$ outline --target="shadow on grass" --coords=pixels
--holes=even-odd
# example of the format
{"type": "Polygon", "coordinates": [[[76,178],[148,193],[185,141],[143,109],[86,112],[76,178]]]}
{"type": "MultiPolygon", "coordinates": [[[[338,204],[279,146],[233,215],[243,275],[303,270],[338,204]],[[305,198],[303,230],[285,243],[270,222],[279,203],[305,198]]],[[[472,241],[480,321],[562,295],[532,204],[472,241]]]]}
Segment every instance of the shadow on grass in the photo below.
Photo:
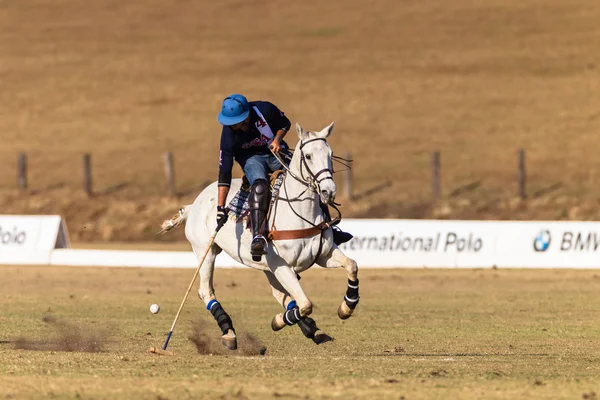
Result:
{"type": "Polygon", "coordinates": [[[370,188],[362,192],[353,195],[353,200],[360,200],[375,194],[393,185],[391,181],[386,181],[382,183],[381,183],[370,188]]]}
{"type": "Polygon", "coordinates": [[[391,353],[374,354],[371,356],[378,357],[445,357],[492,357],[497,356],[501,357],[518,356],[520,357],[525,356],[533,357],[552,356],[552,354],[542,353],[498,353],[431,353],[393,353],[389,352],[391,353]]]}
{"type": "Polygon", "coordinates": [[[538,198],[553,192],[563,187],[563,186],[562,182],[557,182],[553,184],[544,188],[542,188],[536,191],[532,194],[532,198],[538,198]]]}
{"type": "Polygon", "coordinates": [[[106,195],[118,192],[126,188],[130,185],[130,182],[123,182],[116,185],[113,185],[106,188],[102,193],[106,195]]]}
{"type": "Polygon", "coordinates": [[[451,191],[449,195],[451,197],[456,197],[463,194],[474,191],[479,188],[481,187],[481,180],[477,181],[475,181],[464,185],[457,188],[451,191]]]}

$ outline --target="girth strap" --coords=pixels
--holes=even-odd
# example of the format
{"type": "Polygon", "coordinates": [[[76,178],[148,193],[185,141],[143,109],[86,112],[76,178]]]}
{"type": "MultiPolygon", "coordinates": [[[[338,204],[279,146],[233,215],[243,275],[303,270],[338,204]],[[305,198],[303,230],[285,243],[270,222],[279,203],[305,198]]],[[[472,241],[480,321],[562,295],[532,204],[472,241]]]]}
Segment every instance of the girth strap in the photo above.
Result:
{"type": "Polygon", "coordinates": [[[301,229],[291,230],[277,230],[273,225],[272,230],[270,230],[267,237],[271,240],[289,240],[305,238],[311,237],[321,233],[340,221],[336,219],[328,222],[324,221],[317,225],[313,227],[301,229]]]}

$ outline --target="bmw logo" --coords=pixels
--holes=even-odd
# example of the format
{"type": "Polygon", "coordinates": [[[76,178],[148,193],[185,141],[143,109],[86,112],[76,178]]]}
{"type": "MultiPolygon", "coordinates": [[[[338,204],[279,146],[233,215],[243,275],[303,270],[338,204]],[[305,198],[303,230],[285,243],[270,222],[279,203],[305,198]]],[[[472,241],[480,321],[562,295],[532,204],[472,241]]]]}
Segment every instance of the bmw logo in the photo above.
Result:
{"type": "Polygon", "coordinates": [[[533,243],[533,247],[535,251],[539,252],[543,252],[547,250],[549,248],[551,241],[551,235],[549,230],[543,230],[539,232],[539,233],[535,238],[533,243]]]}

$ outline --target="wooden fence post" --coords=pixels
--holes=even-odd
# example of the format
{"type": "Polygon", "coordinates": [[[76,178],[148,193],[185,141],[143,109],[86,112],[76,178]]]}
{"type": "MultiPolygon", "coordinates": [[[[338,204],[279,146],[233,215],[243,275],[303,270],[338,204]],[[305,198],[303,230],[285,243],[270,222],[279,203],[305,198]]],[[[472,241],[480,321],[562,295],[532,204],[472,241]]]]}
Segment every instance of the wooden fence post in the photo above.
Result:
{"type": "Polygon", "coordinates": [[[91,161],[91,157],[90,153],[84,153],[83,158],[83,188],[86,193],[90,196],[92,195],[92,182],[91,161]]]}
{"type": "Polygon", "coordinates": [[[27,157],[26,153],[19,153],[18,158],[18,167],[17,171],[18,173],[18,185],[20,189],[25,190],[28,188],[27,173],[27,157]]]}
{"type": "Polygon", "coordinates": [[[432,196],[434,201],[436,201],[440,198],[441,194],[440,182],[441,178],[440,163],[440,151],[434,151],[432,157],[432,196]]]}
{"type": "Polygon", "coordinates": [[[526,192],[526,178],[525,155],[525,150],[520,148],[518,155],[518,159],[519,177],[518,181],[519,191],[519,197],[524,200],[527,197],[526,192]]]}
{"type": "MultiPolygon", "coordinates": [[[[353,194],[353,179],[352,170],[353,169],[350,168],[346,169],[345,178],[345,188],[346,196],[347,200],[352,200],[353,194]]],[[[346,152],[344,157],[348,160],[352,160],[352,157],[350,152],[346,152]]]]}
{"type": "Polygon", "coordinates": [[[175,176],[174,167],[174,158],[172,152],[166,152],[164,155],[164,164],[166,180],[167,180],[168,195],[172,197],[176,196],[175,176]]]}

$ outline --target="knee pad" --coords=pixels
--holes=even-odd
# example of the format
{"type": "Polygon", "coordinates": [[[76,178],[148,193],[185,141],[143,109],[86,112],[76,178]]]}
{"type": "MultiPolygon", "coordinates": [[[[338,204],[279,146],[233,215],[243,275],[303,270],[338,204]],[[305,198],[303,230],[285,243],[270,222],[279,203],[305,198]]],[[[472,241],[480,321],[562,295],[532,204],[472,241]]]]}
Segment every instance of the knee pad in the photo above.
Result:
{"type": "Polygon", "coordinates": [[[258,179],[252,184],[251,190],[248,201],[249,201],[249,206],[251,210],[267,210],[268,206],[270,193],[268,183],[265,179],[258,179]]]}

